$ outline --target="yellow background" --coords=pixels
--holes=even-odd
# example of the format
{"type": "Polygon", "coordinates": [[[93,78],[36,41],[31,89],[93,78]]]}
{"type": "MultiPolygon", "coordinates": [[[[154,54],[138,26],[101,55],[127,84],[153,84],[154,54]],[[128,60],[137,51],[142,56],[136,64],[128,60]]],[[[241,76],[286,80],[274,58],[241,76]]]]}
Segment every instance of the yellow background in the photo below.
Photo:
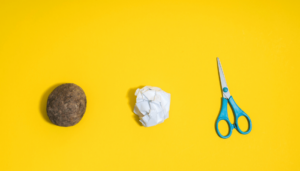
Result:
{"type": "MultiPolygon", "coordinates": [[[[299,1],[205,1],[19,1],[10,1],[0,0],[0,7],[0,144],[0,171],[13,171],[120,170],[142,171],[177,170],[300,170],[299,124],[300,24],[299,1]],[[63,83],[74,83],[82,87],[87,97],[87,110],[82,120],[73,127],[60,127],[50,123],[46,113],[46,99],[53,89],[63,83]],[[241,135],[235,130],[230,138],[225,140],[218,137],[214,128],[221,105],[221,92],[216,57],[220,57],[230,91],[236,102],[252,118],[253,128],[249,135],[241,135]],[[145,128],[139,124],[132,110],[135,102],[134,90],[146,85],[157,86],[171,94],[171,103],[170,118],[163,123],[153,127],[145,128]]],[[[233,122],[232,110],[228,108],[230,118],[233,122]]],[[[246,128],[246,122],[242,119],[241,127],[246,128]]],[[[226,128],[222,123],[219,128],[226,132],[226,128]]]]}

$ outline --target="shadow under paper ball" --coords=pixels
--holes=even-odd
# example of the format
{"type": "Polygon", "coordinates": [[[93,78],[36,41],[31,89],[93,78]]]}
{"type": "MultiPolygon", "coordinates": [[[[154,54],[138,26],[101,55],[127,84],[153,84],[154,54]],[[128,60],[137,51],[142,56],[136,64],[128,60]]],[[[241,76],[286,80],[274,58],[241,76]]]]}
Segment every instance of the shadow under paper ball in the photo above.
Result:
{"type": "Polygon", "coordinates": [[[143,126],[141,122],[138,120],[140,120],[138,116],[135,114],[133,112],[136,101],[136,98],[135,93],[138,88],[140,89],[144,87],[145,86],[140,86],[138,87],[129,89],[128,93],[127,94],[128,99],[128,103],[130,107],[131,111],[134,116],[133,115],[134,120],[138,123],[139,126],[143,126]]]}

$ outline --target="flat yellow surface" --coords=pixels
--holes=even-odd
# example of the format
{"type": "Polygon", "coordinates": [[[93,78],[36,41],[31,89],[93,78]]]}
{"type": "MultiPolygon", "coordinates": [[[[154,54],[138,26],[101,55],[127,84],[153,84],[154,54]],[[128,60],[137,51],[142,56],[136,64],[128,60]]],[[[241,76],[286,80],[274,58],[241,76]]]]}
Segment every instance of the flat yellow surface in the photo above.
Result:
{"type": "MultiPolygon", "coordinates": [[[[95,171],[118,170],[141,171],[180,170],[185,171],[214,170],[218,171],[249,170],[300,170],[299,106],[300,42],[300,1],[240,1],[115,1],[10,1],[0,0],[0,7],[0,152],[0,171],[95,171]],[[82,120],[73,127],[59,127],[50,122],[46,113],[46,103],[48,96],[54,88],[63,83],[74,83],[82,87],[87,97],[87,110],[82,120]],[[252,118],[253,128],[251,134],[243,135],[234,130],[232,136],[225,140],[218,137],[215,131],[215,124],[221,105],[221,92],[216,57],[220,57],[230,91],[236,102],[252,118]],[[171,103],[170,118],[163,123],[153,127],[145,128],[138,123],[133,111],[135,101],[134,90],[146,85],[156,86],[171,94],[171,103]]],[[[223,123],[219,125],[222,132],[226,132],[227,127],[223,123]]],[[[247,122],[241,119],[240,125],[246,130],[247,122]]],[[[230,107],[228,110],[232,123],[233,117],[230,107]]]]}

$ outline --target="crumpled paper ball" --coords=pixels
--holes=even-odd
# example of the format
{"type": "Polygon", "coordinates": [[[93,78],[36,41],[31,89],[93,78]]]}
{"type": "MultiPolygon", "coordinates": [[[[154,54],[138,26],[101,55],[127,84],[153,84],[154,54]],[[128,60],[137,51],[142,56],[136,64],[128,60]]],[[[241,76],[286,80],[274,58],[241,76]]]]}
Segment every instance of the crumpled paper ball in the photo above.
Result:
{"type": "Polygon", "coordinates": [[[156,125],[163,122],[169,117],[170,103],[170,94],[165,92],[159,88],[157,87],[146,86],[141,89],[137,89],[135,93],[137,97],[136,99],[136,103],[134,109],[134,113],[138,115],[140,119],[139,121],[146,127],[148,127],[156,125]]]}

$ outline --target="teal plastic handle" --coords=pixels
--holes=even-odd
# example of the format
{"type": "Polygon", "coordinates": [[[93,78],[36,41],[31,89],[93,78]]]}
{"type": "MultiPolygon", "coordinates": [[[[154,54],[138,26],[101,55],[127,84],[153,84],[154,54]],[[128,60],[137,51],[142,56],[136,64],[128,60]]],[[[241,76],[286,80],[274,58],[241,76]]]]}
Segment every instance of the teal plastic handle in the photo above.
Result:
{"type": "Polygon", "coordinates": [[[220,137],[225,139],[230,137],[232,133],[232,131],[235,127],[241,134],[247,134],[251,132],[252,128],[252,124],[251,120],[247,114],[239,108],[231,96],[228,100],[225,98],[222,98],[222,105],[221,110],[216,122],[216,129],[217,133],[220,137]],[[229,127],[229,131],[228,135],[224,136],[221,134],[218,128],[218,123],[223,120],[224,120],[228,123],[229,127]],[[239,127],[238,122],[238,118],[242,116],[244,116],[247,118],[249,125],[249,129],[245,132],[242,131],[239,127]],[[231,124],[228,117],[227,106],[229,100],[229,102],[233,110],[233,112],[235,116],[235,123],[233,124],[231,124]]]}
{"type": "Polygon", "coordinates": [[[216,129],[217,133],[220,137],[225,139],[230,137],[235,126],[234,125],[230,123],[228,116],[227,109],[228,100],[226,98],[222,98],[222,105],[220,113],[218,119],[217,117],[216,125],[216,129]],[[223,120],[224,120],[228,123],[229,127],[229,131],[228,135],[224,136],[221,134],[218,128],[218,123],[223,120]]]}
{"type": "Polygon", "coordinates": [[[251,132],[252,128],[252,123],[250,118],[245,112],[240,109],[238,105],[237,105],[232,97],[232,95],[229,99],[229,102],[233,110],[233,112],[235,115],[235,126],[239,133],[240,132],[242,134],[247,134],[251,132]],[[238,118],[240,117],[243,116],[247,118],[249,126],[248,130],[245,132],[242,131],[239,127],[238,122],[238,118]]]}

